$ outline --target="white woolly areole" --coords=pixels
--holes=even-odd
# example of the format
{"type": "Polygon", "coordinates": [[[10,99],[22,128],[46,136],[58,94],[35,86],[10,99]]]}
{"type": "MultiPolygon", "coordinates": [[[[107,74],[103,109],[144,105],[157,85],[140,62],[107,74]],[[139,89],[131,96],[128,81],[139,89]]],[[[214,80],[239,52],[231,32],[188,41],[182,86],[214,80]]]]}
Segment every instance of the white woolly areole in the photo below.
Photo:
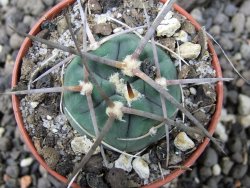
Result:
{"type": "Polygon", "coordinates": [[[132,98],[130,98],[127,90],[127,87],[125,87],[125,89],[124,96],[127,101],[129,107],[131,107],[131,104],[132,102],[137,100],[141,98],[142,97],[144,96],[139,92],[136,90],[132,88],[134,95],[134,97],[132,98]]]}
{"type": "Polygon", "coordinates": [[[140,61],[133,59],[131,55],[129,55],[122,61],[124,62],[126,66],[123,68],[122,72],[126,75],[132,77],[134,76],[133,71],[133,69],[136,69],[140,67],[141,63],[140,61]]]}
{"type": "Polygon", "coordinates": [[[160,85],[165,88],[167,87],[167,81],[165,77],[159,77],[161,78],[157,78],[155,79],[156,83],[160,85]]]}
{"type": "Polygon", "coordinates": [[[114,106],[112,107],[107,107],[106,110],[106,114],[110,117],[112,115],[114,115],[116,119],[120,120],[121,121],[125,121],[122,119],[123,117],[122,107],[124,106],[122,102],[116,101],[114,101],[114,106]]]}
{"type": "Polygon", "coordinates": [[[109,79],[109,83],[110,82],[115,85],[116,89],[116,92],[120,94],[123,94],[124,93],[124,89],[126,86],[124,82],[124,79],[120,78],[119,77],[119,73],[114,73],[116,74],[111,75],[109,79]]]}
{"type": "Polygon", "coordinates": [[[125,83],[124,79],[120,78],[119,77],[119,73],[114,73],[116,74],[111,75],[109,79],[109,83],[110,82],[114,84],[116,88],[116,92],[123,96],[124,96],[124,97],[127,101],[129,107],[130,107],[132,102],[137,100],[141,98],[142,96],[143,98],[143,95],[131,86],[132,90],[133,90],[134,96],[133,98],[130,98],[127,90],[127,85],[125,83]]]}
{"type": "Polygon", "coordinates": [[[93,88],[93,84],[89,82],[79,81],[79,85],[82,86],[81,92],[80,93],[81,95],[85,95],[91,93],[92,93],[93,88]]]}

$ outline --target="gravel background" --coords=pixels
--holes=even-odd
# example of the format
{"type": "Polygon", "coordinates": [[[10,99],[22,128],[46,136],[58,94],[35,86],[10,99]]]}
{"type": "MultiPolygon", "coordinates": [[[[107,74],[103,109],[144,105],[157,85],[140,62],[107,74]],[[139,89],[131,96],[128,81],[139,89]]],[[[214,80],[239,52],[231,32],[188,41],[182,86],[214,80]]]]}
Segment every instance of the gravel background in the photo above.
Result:
{"type": "MultiPolygon", "coordinates": [[[[224,77],[235,77],[234,81],[225,84],[225,89],[224,106],[221,121],[216,131],[217,135],[223,142],[227,156],[220,154],[212,144],[208,147],[203,155],[192,169],[192,171],[186,173],[172,183],[170,187],[197,187],[208,188],[225,187],[229,188],[238,187],[250,187],[250,169],[248,169],[250,162],[248,156],[250,152],[249,146],[250,132],[250,86],[248,85],[234,73],[232,68],[222,54],[218,47],[216,49],[223,69],[224,77]]],[[[185,1],[183,0],[179,3],[190,12],[221,44],[238,70],[248,79],[250,79],[250,42],[249,38],[250,34],[250,1],[236,0],[222,0],[218,1],[214,0],[193,0],[185,1]]],[[[23,143],[19,133],[12,113],[12,109],[10,97],[6,96],[0,96],[0,187],[29,187],[62,187],[62,185],[52,177],[46,173],[32,157],[23,143]]],[[[0,90],[2,91],[10,87],[10,77],[15,58],[23,39],[9,29],[7,25],[15,25],[18,30],[29,32],[30,28],[41,15],[58,1],[54,0],[34,0],[15,0],[0,0],[0,90]]]]}

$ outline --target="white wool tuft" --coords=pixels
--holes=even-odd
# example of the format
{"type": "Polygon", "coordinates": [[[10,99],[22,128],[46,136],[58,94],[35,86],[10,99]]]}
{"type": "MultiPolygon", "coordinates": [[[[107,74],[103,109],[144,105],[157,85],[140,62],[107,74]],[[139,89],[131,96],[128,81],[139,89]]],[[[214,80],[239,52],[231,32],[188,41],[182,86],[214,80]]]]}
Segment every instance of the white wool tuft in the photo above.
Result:
{"type": "Polygon", "coordinates": [[[109,83],[110,82],[114,84],[116,88],[116,92],[123,96],[124,96],[124,97],[127,101],[129,107],[130,107],[132,102],[137,100],[141,98],[142,96],[143,98],[143,95],[135,89],[133,87],[132,89],[135,96],[135,97],[131,99],[128,94],[127,87],[124,80],[125,79],[119,78],[119,73],[114,73],[116,74],[111,75],[109,79],[109,83]]]}
{"type": "Polygon", "coordinates": [[[122,119],[123,117],[122,107],[124,106],[122,102],[116,101],[114,101],[114,106],[112,107],[107,107],[106,109],[106,113],[109,117],[112,113],[115,117],[115,118],[121,121],[125,121],[122,119]]]}
{"type": "Polygon", "coordinates": [[[123,68],[122,72],[126,75],[132,77],[134,76],[133,71],[133,69],[136,69],[140,67],[141,63],[140,61],[133,59],[132,58],[132,57],[133,56],[129,55],[122,61],[124,62],[126,66],[123,68]]]}
{"type": "Polygon", "coordinates": [[[159,77],[161,78],[157,78],[155,79],[156,83],[160,85],[165,88],[167,87],[167,81],[165,77],[159,77]]]}
{"type": "Polygon", "coordinates": [[[80,94],[82,95],[91,94],[93,89],[93,84],[89,82],[79,81],[79,85],[83,87],[82,88],[80,94]]]}
{"type": "Polygon", "coordinates": [[[115,85],[116,89],[116,92],[120,94],[122,94],[124,92],[125,82],[124,84],[124,79],[120,78],[119,77],[119,73],[114,73],[116,74],[111,75],[109,79],[109,83],[110,82],[115,85]]]}

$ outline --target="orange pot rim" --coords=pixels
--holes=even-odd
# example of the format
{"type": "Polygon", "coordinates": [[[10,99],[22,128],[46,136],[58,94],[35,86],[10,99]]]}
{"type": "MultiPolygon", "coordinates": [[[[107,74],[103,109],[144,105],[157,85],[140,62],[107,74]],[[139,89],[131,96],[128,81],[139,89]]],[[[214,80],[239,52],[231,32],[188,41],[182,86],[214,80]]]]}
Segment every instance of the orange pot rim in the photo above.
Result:
{"type": "MultiPolygon", "coordinates": [[[[25,143],[28,147],[36,159],[50,174],[62,182],[67,184],[67,178],[59,174],[48,166],[43,159],[38,153],[27,131],[26,131],[22,116],[20,109],[20,102],[17,96],[13,95],[12,100],[13,108],[18,127],[20,131],[25,143]]],[[[40,31],[40,27],[42,23],[46,20],[52,19],[62,11],[66,7],[70,5],[76,1],[74,0],[64,0],[55,6],[51,9],[34,25],[29,34],[36,35],[40,31]]],[[[221,81],[216,84],[217,99],[215,112],[212,118],[208,127],[209,134],[213,134],[218,123],[221,112],[223,101],[223,84],[221,81]]],[[[22,60],[31,45],[31,39],[25,38],[20,49],[16,59],[13,71],[12,78],[12,87],[16,86],[18,82],[20,73],[20,68],[22,60]]],[[[168,175],[163,179],[160,179],[156,181],[144,186],[146,188],[152,188],[159,187],[171,181],[180,175],[185,172],[185,170],[177,169],[174,170],[168,175]]],[[[197,159],[203,152],[209,142],[209,138],[205,138],[203,142],[199,146],[183,164],[184,166],[189,167],[193,165],[197,159]]],[[[208,45],[209,51],[212,55],[212,65],[216,72],[216,77],[222,77],[222,73],[218,58],[211,42],[208,40],[208,45]]],[[[194,19],[192,16],[179,6],[176,4],[174,4],[174,9],[178,12],[183,15],[194,25],[198,31],[201,27],[194,19]]],[[[79,187],[78,185],[74,184],[73,187],[79,187]]],[[[167,0],[159,0],[164,3],[167,0]]]]}

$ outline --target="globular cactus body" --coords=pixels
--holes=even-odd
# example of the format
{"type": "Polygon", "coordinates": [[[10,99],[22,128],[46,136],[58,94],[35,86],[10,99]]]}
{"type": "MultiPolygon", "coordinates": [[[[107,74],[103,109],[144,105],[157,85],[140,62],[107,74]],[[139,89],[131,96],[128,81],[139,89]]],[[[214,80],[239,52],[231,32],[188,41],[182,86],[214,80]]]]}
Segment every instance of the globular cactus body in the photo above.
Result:
{"type": "MultiPolygon", "coordinates": [[[[160,94],[150,86],[142,80],[135,77],[130,77],[126,76],[118,69],[102,64],[97,64],[96,62],[88,61],[89,68],[92,70],[99,84],[112,101],[121,101],[126,107],[127,103],[125,97],[116,92],[114,84],[109,81],[110,76],[118,72],[120,77],[124,79],[125,82],[129,82],[132,87],[142,94],[142,97],[131,103],[131,107],[140,110],[160,115],[162,116],[162,108],[160,94]]],[[[120,140],[117,138],[136,138],[146,134],[154,126],[158,125],[160,122],[134,115],[129,115],[125,114],[123,117],[123,121],[116,120],[111,129],[104,139],[105,143],[123,151],[130,152],[137,151],[146,147],[162,138],[165,133],[164,126],[158,129],[155,135],[150,135],[142,139],[130,141],[126,140],[120,140]]],[[[95,137],[95,133],[93,127],[86,97],[77,92],[66,91],[64,94],[63,102],[65,113],[71,124],[79,133],[93,137],[95,137]]],[[[130,34],[124,34],[110,40],[102,45],[97,50],[90,52],[98,56],[114,60],[123,61],[127,55],[131,55],[135,50],[140,40],[136,35],[130,34]]],[[[64,86],[68,86],[79,85],[79,81],[84,80],[84,74],[82,60],[80,57],[75,57],[71,63],[67,67],[64,78],[64,86]]],[[[161,49],[157,47],[161,75],[169,80],[176,79],[177,77],[176,69],[168,55],[161,49]]],[[[107,106],[94,85],[92,96],[99,130],[101,130],[108,117],[105,112],[107,106]]],[[[140,61],[149,60],[153,65],[154,59],[151,45],[149,42],[146,46],[140,56],[140,61]]],[[[170,94],[179,102],[181,97],[179,86],[174,85],[167,88],[170,94]]],[[[170,102],[166,101],[167,113],[169,118],[173,118],[177,111],[177,110],[170,102]]]]}

